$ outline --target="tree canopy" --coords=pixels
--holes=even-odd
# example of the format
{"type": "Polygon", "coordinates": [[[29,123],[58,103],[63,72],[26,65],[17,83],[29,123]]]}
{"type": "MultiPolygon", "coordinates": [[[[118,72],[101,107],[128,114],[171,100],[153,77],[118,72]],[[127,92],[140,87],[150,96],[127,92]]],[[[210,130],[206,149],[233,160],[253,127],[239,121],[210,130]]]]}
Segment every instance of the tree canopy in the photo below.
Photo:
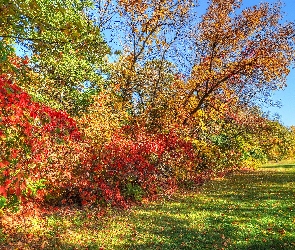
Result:
{"type": "Polygon", "coordinates": [[[31,1],[4,1],[1,8],[1,25],[0,34],[2,46],[6,48],[7,52],[1,57],[7,62],[5,59],[12,50],[11,47],[15,47],[19,50],[26,56],[29,63],[25,65],[25,70],[21,72],[23,79],[22,83],[32,95],[38,98],[43,98],[51,103],[55,106],[71,112],[75,110],[74,105],[78,106],[84,104],[78,101],[83,98],[80,92],[88,87],[92,89],[98,89],[100,84],[102,84],[102,74],[107,70],[103,59],[109,52],[109,47],[103,39],[99,29],[94,23],[90,16],[86,14],[85,9],[89,8],[94,4],[89,1],[53,1],[33,0],[31,1]],[[34,84],[30,83],[34,80],[34,84]]]}

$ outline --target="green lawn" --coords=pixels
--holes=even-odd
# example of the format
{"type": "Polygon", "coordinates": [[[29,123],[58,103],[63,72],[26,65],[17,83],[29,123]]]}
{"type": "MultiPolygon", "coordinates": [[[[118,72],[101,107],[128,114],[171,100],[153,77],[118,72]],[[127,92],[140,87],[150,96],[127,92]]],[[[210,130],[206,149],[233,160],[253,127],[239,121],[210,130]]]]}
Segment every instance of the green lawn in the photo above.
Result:
{"type": "Polygon", "coordinates": [[[99,211],[91,210],[77,210],[73,209],[41,217],[28,218],[20,223],[14,223],[7,218],[2,218],[3,228],[0,237],[0,249],[139,249],[249,249],[295,249],[295,163],[278,164],[266,165],[254,172],[243,172],[209,182],[194,192],[183,194],[179,194],[169,200],[164,200],[133,208],[127,211],[108,210],[107,215],[99,215],[99,211]]]}

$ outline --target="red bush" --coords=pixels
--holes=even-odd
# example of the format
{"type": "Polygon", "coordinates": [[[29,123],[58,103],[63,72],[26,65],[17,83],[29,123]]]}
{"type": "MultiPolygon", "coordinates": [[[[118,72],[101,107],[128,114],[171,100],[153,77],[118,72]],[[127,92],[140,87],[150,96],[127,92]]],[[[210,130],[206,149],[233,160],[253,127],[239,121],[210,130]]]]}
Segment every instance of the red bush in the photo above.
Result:
{"type": "Polygon", "coordinates": [[[194,151],[192,144],[182,139],[174,132],[151,134],[143,128],[125,126],[114,134],[111,141],[104,146],[101,152],[95,153],[91,146],[91,141],[85,141],[74,120],[65,112],[56,110],[39,103],[34,102],[27,93],[23,91],[3,75],[0,78],[0,145],[2,150],[0,154],[0,170],[2,174],[0,178],[0,195],[7,197],[15,196],[22,200],[24,205],[30,200],[40,204],[44,201],[62,204],[71,202],[75,202],[84,205],[103,200],[114,205],[125,206],[128,199],[133,199],[137,200],[144,195],[154,194],[160,191],[171,190],[176,184],[174,180],[177,175],[176,167],[165,176],[164,166],[188,163],[178,167],[185,168],[194,162],[195,158],[194,151]]]}
{"type": "Polygon", "coordinates": [[[74,120],[64,112],[55,110],[31,100],[30,96],[13,83],[3,74],[0,78],[0,134],[1,138],[0,167],[3,174],[0,178],[0,195],[7,196],[15,195],[25,201],[31,198],[42,200],[46,197],[62,196],[62,190],[70,187],[78,189],[88,185],[86,172],[90,172],[92,166],[90,162],[93,158],[90,150],[87,144],[83,140],[74,120]]]}

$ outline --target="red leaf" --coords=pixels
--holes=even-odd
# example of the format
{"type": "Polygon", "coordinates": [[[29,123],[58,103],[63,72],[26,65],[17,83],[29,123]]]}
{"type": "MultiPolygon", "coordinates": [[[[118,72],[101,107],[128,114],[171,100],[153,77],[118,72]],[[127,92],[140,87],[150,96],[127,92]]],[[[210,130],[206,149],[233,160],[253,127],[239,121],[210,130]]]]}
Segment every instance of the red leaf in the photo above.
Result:
{"type": "Polygon", "coordinates": [[[9,176],[9,170],[7,169],[3,171],[3,175],[7,177],[9,176]]]}
{"type": "Polygon", "coordinates": [[[4,196],[5,198],[7,195],[7,190],[4,186],[0,186],[0,194],[4,196]]]}
{"type": "Polygon", "coordinates": [[[9,165],[9,162],[5,160],[1,162],[0,163],[0,168],[3,168],[9,165]]]}
{"type": "Polygon", "coordinates": [[[4,186],[7,187],[11,184],[12,181],[8,179],[4,182],[4,186]]]}
{"type": "Polygon", "coordinates": [[[19,186],[18,186],[15,191],[16,196],[20,196],[21,192],[21,190],[19,186]]]}

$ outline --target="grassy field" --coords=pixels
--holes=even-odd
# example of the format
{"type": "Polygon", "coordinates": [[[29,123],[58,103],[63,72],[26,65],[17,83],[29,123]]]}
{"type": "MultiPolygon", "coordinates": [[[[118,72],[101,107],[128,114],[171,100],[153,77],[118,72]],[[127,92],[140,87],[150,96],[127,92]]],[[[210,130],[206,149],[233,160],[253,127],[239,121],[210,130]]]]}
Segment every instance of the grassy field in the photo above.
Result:
{"type": "Polygon", "coordinates": [[[240,172],[222,179],[217,179],[207,183],[194,192],[179,194],[172,198],[134,207],[126,211],[109,210],[105,212],[97,210],[87,210],[69,209],[42,216],[24,217],[13,218],[2,215],[2,227],[0,233],[0,249],[124,249],[256,249],[295,249],[295,163],[267,164],[255,172],[240,172]]]}

